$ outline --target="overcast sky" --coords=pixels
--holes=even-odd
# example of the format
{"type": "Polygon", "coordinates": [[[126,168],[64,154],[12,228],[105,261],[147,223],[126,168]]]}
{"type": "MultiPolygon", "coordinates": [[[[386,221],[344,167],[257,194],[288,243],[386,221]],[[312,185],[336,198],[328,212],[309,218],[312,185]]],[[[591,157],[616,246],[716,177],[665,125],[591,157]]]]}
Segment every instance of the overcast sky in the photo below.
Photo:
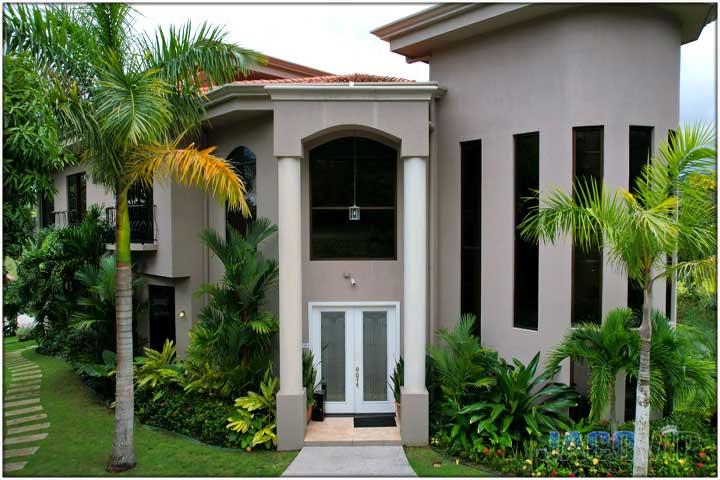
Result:
{"type": "MultiPolygon", "coordinates": [[[[422,63],[407,64],[403,56],[390,52],[388,44],[368,33],[375,28],[428,7],[428,4],[321,4],[307,5],[269,4],[259,5],[237,4],[141,4],[135,6],[141,15],[137,25],[141,30],[152,31],[159,25],[180,24],[190,19],[196,24],[204,20],[227,27],[230,40],[268,55],[334,73],[366,73],[395,76],[418,80],[428,80],[428,66],[422,63]]],[[[681,50],[681,73],[680,116],[681,122],[715,122],[716,21],[704,29],[698,41],[683,46],[681,50]]]]}

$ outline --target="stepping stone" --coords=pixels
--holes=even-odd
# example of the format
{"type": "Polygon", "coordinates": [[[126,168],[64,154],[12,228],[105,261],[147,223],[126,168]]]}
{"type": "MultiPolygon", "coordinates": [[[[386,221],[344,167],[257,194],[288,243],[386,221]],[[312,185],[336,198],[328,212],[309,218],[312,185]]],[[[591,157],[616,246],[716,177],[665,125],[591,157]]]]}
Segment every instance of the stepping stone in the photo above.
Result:
{"type": "Polygon", "coordinates": [[[3,466],[3,472],[11,472],[21,470],[28,463],[26,462],[18,462],[14,463],[4,463],[3,466]]]}
{"type": "Polygon", "coordinates": [[[34,365],[30,365],[28,366],[14,367],[10,367],[9,370],[11,371],[12,375],[28,373],[34,371],[40,371],[40,368],[34,365]]]}
{"type": "Polygon", "coordinates": [[[4,449],[3,453],[3,457],[6,458],[28,456],[32,455],[38,451],[39,447],[35,446],[36,447],[29,447],[14,449],[4,449]]]}
{"type": "Polygon", "coordinates": [[[39,392],[27,392],[18,394],[10,395],[6,395],[5,398],[6,401],[19,399],[37,396],[39,396],[39,392]]]}
{"type": "Polygon", "coordinates": [[[26,380],[42,378],[42,374],[40,373],[32,373],[34,374],[26,375],[19,375],[17,376],[13,375],[13,382],[21,382],[26,380]]]}
{"type": "Polygon", "coordinates": [[[46,429],[50,427],[50,423],[49,422],[43,423],[30,425],[22,427],[11,428],[6,431],[6,435],[11,435],[33,431],[46,429]]]}
{"type": "Polygon", "coordinates": [[[6,408],[18,407],[20,406],[33,404],[41,402],[39,398],[35,398],[33,399],[28,399],[5,403],[4,406],[6,408]]]}
{"type": "MultiPolygon", "coordinates": [[[[40,379],[33,379],[35,380],[24,382],[26,383],[20,383],[10,384],[9,387],[11,389],[15,389],[27,387],[39,387],[42,383],[40,379]]],[[[11,392],[14,393],[16,392],[11,392]]]]}
{"type": "Polygon", "coordinates": [[[32,384],[40,384],[42,379],[40,378],[28,378],[26,379],[20,379],[12,380],[9,386],[9,388],[21,387],[26,386],[32,384]]]}
{"type": "Polygon", "coordinates": [[[37,384],[36,385],[26,386],[25,386],[18,388],[12,388],[8,389],[6,393],[11,394],[30,391],[35,390],[39,390],[41,385],[37,384]]]}
{"type": "Polygon", "coordinates": [[[13,419],[6,420],[6,425],[10,426],[11,425],[15,425],[48,418],[46,413],[42,413],[40,414],[32,415],[30,416],[13,419]]]}
{"type": "Polygon", "coordinates": [[[12,445],[22,443],[26,443],[35,442],[47,438],[48,433],[41,433],[37,434],[18,437],[13,437],[5,438],[3,445],[12,445]]]}
{"type": "Polygon", "coordinates": [[[33,407],[11,410],[7,410],[3,413],[5,417],[12,416],[23,415],[23,414],[35,412],[42,411],[42,406],[33,406],[33,407]]]}

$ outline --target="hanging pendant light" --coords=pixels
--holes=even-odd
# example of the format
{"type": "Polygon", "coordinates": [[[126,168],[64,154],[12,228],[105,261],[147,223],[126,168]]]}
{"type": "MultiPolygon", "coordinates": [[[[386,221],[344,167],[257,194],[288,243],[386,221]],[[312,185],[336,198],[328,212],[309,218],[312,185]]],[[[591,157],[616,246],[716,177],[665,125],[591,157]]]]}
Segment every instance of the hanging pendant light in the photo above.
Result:
{"type": "Polygon", "coordinates": [[[357,137],[353,137],[353,205],[349,207],[349,221],[360,221],[360,207],[357,206],[356,201],[357,179],[357,162],[356,145],[356,141],[357,137]]]}

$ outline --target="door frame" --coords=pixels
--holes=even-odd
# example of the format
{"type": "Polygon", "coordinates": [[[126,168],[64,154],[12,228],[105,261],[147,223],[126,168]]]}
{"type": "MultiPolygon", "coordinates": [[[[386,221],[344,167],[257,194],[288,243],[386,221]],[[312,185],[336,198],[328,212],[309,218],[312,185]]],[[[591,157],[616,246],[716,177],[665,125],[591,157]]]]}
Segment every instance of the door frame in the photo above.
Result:
{"type": "MultiPolygon", "coordinates": [[[[314,301],[308,303],[308,341],[316,362],[320,361],[321,356],[320,333],[320,322],[316,322],[313,314],[315,310],[344,310],[346,314],[346,323],[348,320],[347,313],[355,309],[372,308],[381,308],[390,310],[394,316],[394,326],[390,326],[394,338],[388,338],[389,353],[388,358],[388,371],[392,372],[400,356],[400,326],[401,318],[400,301],[314,301]]],[[[336,405],[347,412],[332,412],[333,408],[328,409],[327,401],[325,408],[327,413],[391,413],[395,411],[393,392],[388,378],[388,392],[389,404],[385,406],[360,405],[360,399],[356,399],[354,394],[351,400],[346,394],[346,401],[344,405],[336,405]]],[[[346,392],[350,392],[355,381],[354,376],[354,367],[357,361],[362,359],[363,351],[350,351],[346,348],[345,356],[346,360],[345,364],[346,392]]],[[[322,378],[322,364],[317,366],[318,378],[322,378]]],[[[352,336],[354,344],[358,345],[353,332],[352,336]]]]}

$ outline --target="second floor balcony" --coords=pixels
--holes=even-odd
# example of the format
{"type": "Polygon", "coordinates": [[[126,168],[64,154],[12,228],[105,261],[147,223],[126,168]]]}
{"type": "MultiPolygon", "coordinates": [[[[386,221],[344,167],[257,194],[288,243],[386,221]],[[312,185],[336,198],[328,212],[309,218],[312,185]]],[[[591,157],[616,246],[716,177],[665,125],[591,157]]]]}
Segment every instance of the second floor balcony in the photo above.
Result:
{"type": "MultiPolygon", "coordinates": [[[[156,205],[129,205],[128,209],[130,225],[130,240],[132,244],[139,244],[145,246],[155,246],[157,242],[156,205]]],[[[111,225],[116,226],[117,219],[115,207],[110,207],[105,209],[106,219],[111,225]]],[[[113,238],[106,242],[112,244],[114,248],[115,239],[113,238]]],[[[149,248],[139,248],[143,250],[149,248]]]]}

